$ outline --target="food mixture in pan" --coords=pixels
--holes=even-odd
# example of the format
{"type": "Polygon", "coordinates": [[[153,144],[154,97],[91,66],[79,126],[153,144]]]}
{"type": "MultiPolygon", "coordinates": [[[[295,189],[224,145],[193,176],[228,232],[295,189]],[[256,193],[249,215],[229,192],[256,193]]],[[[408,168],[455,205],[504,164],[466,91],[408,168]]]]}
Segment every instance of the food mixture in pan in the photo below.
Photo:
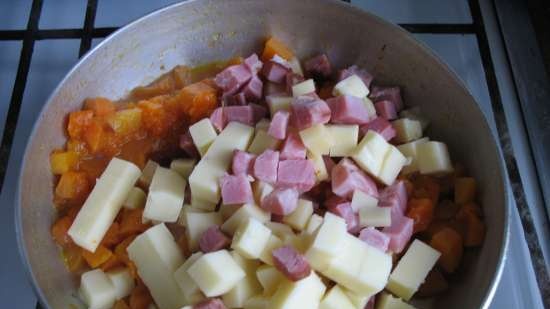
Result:
{"type": "Polygon", "coordinates": [[[480,206],[476,202],[476,183],[459,164],[452,162],[445,144],[422,136],[428,123],[418,108],[404,106],[400,87],[379,85],[367,70],[355,65],[337,70],[324,53],[300,62],[289,48],[275,38],[268,39],[260,57],[255,54],[192,68],[180,65],[147,86],[135,88],[125,100],[116,102],[100,97],[86,99],[82,109],[68,114],[66,147],[52,152],[50,161],[55,180],[54,203],[61,215],[51,228],[52,239],[60,246],[67,269],[80,277],[79,297],[91,309],[181,309],[234,308],[257,309],[385,309],[414,308],[410,300],[444,294],[454,273],[464,270],[460,263],[464,252],[482,244],[485,232],[480,206]]]}

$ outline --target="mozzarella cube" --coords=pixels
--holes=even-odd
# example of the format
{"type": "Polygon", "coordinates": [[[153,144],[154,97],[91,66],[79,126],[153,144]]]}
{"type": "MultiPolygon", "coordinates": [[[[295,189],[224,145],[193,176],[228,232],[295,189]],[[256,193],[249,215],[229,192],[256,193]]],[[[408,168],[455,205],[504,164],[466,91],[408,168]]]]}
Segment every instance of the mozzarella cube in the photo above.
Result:
{"type": "Polygon", "coordinates": [[[201,209],[196,208],[190,205],[184,205],[181,212],[180,213],[177,222],[178,225],[185,227],[187,223],[187,214],[191,212],[194,213],[204,213],[205,211],[201,209]]]}
{"type": "Polygon", "coordinates": [[[378,309],[416,309],[413,306],[402,301],[401,299],[393,297],[390,293],[382,292],[380,296],[379,296],[377,300],[376,307],[378,309]]]}
{"type": "Polygon", "coordinates": [[[262,295],[256,295],[247,300],[244,305],[243,309],[269,309],[270,302],[270,298],[262,295]]]}
{"type": "Polygon", "coordinates": [[[436,174],[449,173],[453,171],[453,167],[450,158],[446,144],[439,142],[434,141],[430,141],[417,145],[417,161],[419,170],[421,174],[436,174]]]}
{"type": "Polygon", "coordinates": [[[276,236],[272,234],[269,239],[261,254],[260,253],[259,259],[266,264],[271,265],[273,265],[272,251],[283,246],[284,245],[281,239],[276,236]]]}
{"type": "Polygon", "coordinates": [[[269,107],[270,111],[270,114],[273,115],[278,111],[282,110],[286,111],[290,111],[291,103],[292,105],[293,98],[288,96],[283,96],[273,95],[269,97],[268,102],[269,107]]]}
{"type": "Polygon", "coordinates": [[[411,159],[410,163],[402,168],[402,173],[409,174],[418,171],[418,165],[417,146],[430,140],[426,137],[414,141],[397,146],[398,150],[406,157],[411,159]]]}
{"type": "Polygon", "coordinates": [[[324,124],[317,124],[299,132],[299,134],[303,143],[308,150],[318,155],[327,155],[330,153],[330,149],[334,143],[331,133],[324,124]]]}
{"type": "Polygon", "coordinates": [[[240,281],[246,276],[245,272],[243,270],[233,259],[226,249],[208,253],[201,256],[187,271],[190,276],[195,282],[207,297],[214,297],[219,296],[228,292],[240,281]]]}
{"type": "Polygon", "coordinates": [[[321,299],[326,289],[326,287],[316,273],[312,271],[308,277],[295,282],[285,280],[279,287],[271,299],[270,309],[287,309],[318,308],[321,299]]]}
{"type": "Polygon", "coordinates": [[[377,207],[378,203],[378,199],[372,196],[367,194],[361,190],[354,190],[353,196],[352,197],[351,206],[354,212],[358,212],[361,210],[359,209],[368,208],[372,208],[377,207]]]}
{"type": "Polygon", "coordinates": [[[373,102],[367,97],[366,96],[363,100],[364,105],[366,108],[370,119],[372,119],[376,118],[377,115],[375,107],[373,102]]]}
{"type": "Polygon", "coordinates": [[[203,213],[199,212],[187,212],[186,217],[186,221],[187,235],[189,244],[189,248],[193,251],[198,250],[198,243],[200,238],[205,231],[210,227],[216,225],[222,225],[223,220],[220,214],[216,212],[207,212],[203,213]]]}
{"type": "Polygon", "coordinates": [[[230,252],[230,253],[235,262],[240,266],[247,275],[252,275],[255,277],[256,270],[260,267],[261,263],[259,260],[255,259],[249,259],[245,258],[236,251],[234,250],[230,252]]]}
{"type": "Polygon", "coordinates": [[[420,109],[421,108],[417,106],[402,110],[398,115],[402,118],[406,118],[419,121],[421,124],[422,129],[425,130],[429,124],[429,120],[425,117],[420,109]]]}
{"type": "Polygon", "coordinates": [[[144,187],[148,188],[152,180],[152,179],[157,167],[159,167],[158,163],[155,162],[151,160],[148,160],[148,161],[143,169],[139,178],[139,184],[144,187]]]}
{"type": "Polygon", "coordinates": [[[294,232],[291,227],[285,224],[277,222],[269,221],[265,222],[265,226],[269,228],[275,236],[279,237],[282,241],[288,237],[295,235],[294,232]]]}
{"type": "Polygon", "coordinates": [[[299,96],[304,95],[311,93],[315,93],[316,91],[315,84],[313,79],[309,79],[292,86],[292,93],[295,98],[299,96]]]}
{"type": "Polygon", "coordinates": [[[407,251],[400,260],[390,276],[388,284],[386,288],[394,294],[408,301],[412,297],[419,287],[424,281],[429,272],[433,267],[435,265],[441,254],[431,247],[416,239],[412,243],[407,251]]]}
{"type": "Polygon", "coordinates": [[[326,293],[322,300],[320,304],[319,309],[356,309],[356,308],[345,293],[343,289],[339,285],[335,285],[326,293]]]}
{"type": "Polygon", "coordinates": [[[195,123],[189,127],[189,132],[196,147],[202,158],[207,151],[209,147],[216,138],[217,134],[209,118],[205,118],[195,123]]]}
{"type": "Polygon", "coordinates": [[[318,230],[322,224],[323,222],[323,217],[317,214],[313,214],[310,218],[304,231],[303,232],[308,235],[314,235],[318,230]]]}
{"type": "Polygon", "coordinates": [[[377,176],[381,170],[384,159],[391,146],[381,135],[371,130],[369,130],[357,146],[352,155],[352,157],[357,164],[363,169],[372,175],[377,176]]]}
{"type": "Polygon", "coordinates": [[[224,221],[226,220],[234,214],[242,205],[238,204],[221,204],[219,209],[218,211],[222,217],[222,218],[224,221]]]}
{"type": "Polygon", "coordinates": [[[327,127],[333,139],[333,143],[331,147],[329,152],[331,157],[341,157],[350,156],[356,147],[358,142],[359,130],[359,125],[328,125],[327,127]]]}
{"type": "Polygon", "coordinates": [[[402,168],[407,164],[408,160],[394,145],[390,145],[390,149],[387,153],[385,157],[380,171],[377,177],[380,181],[389,186],[394,182],[402,168]]]}
{"type": "Polygon", "coordinates": [[[298,204],[295,210],[290,214],[284,217],[283,218],[283,222],[295,229],[301,231],[304,229],[313,213],[313,204],[311,201],[303,199],[299,199],[298,204]]]}
{"type": "Polygon", "coordinates": [[[201,199],[200,197],[194,196],[192,194],[191,199],[191,204],[194,208],[199,209],[206,211],[214,211],[216,208],[217,204],[210,201],[201,199]]]}
{"type": "Polygon", "coordinates": [[[313,163],[317,182],[321,182],[330,178],[322,155],[314,153],[313,153],[309,151],[307,153],[307,158],[313,163]]]}
{"type": "Polygon", "coordinates": [[[267,118],[262,118],[261,120],[256,123],[255,130],[258,131],[262,130],[267,132],[269,128],[271,121],[267,118]]]}
{"type": "Polygon", "coordinates": [[[347,236],[347,227],[344,219],[327,212],[316,236],[306,254],[306,256],[312,268],[321,272],[327,268],[330,263],[337,255],[341,254],[345,244],[345,239],[347,236]]]}
{"type": "Polygon", "coordinates": [[[107,272],[107,276],[108,276],[114,288],[117,300],[121,299],[129,295],[135,286],[134,278],[132,276],[128,268],[119,269],[107,272]]]}
{"type": "Polygon", "coordinates": [[[363,309],[373,295],[369,294],[363,295],[365,294],[358,294],[348,289],[342,287],[342,289],[347,296],[348,298],[355,307],[355,308],[359,309],[363,309]]]}
{"type": "Polygon", "coordinates": [[[84,303],[91,309],[108,309],[112,307],[116,300],[116,292],[112,283],[104,272],[100,268],[83,273],[81,277],[80,294],[84,303]]]}
{"type": "Polygon", "coordinates": [[[288,65],[292,71],[294,73],[299,75],[304,76],[301,65],[298,59],[299,58],[294,57],[288,61],[288,65]]]}
{"type": "Polygon", "coordinates": [[[261,205],[261,201],[270,193],[274,190],[273,186],[272,186],[268,183],[258,180],[256,180],[252,185],[253,194],[255,200],[258,205],[261,205]]]}
{"type": "Polygon", "coordinates": [[[176,159],[172,161],[169,168],[175,171],[179,174],[185,179],[187,180],[192,172],[196,164],[196,160],[194,159],[176,159]]]}
{"type": "Polygon", "coordinates": [[[266,132],[268,131],[261,130],[257,130],[253,140],[247,150],[250,153],[258,155],[262,153],[268,149],[277,149],[279,146],[281,141],[273,137],[266,132]]]}
{"type": "Polygon", "coordinates": [[[247,221],[249,218],[253,218],[257,220],[262,223],[264,223],[270,220],[270,213],[264,211],[264,210],[253,204],[244,204],[226,221],[225,221],[221,227],[222,231],[232,236],[238,228],[242,223],[247,221]]]}
{"type": "Polygon", "coordinates": [[[255,277],[256,276],[247,276],[240,281],[228,292],[222,296],[222,300],[224,304],[227,308],[242,308],[247,300],[261,292],[262,288],[255,277]]]}
{"type": "Polygon", "coordinates": [[[354,74],[342,80],[335,85],[333,91],[333,95],[336,96],[345,95],[349,95],[361,98],[365,98],[369,93],[369,89],[364,83],[361,78],[354,74]]]}
{"type": "Polygon", "coordinates": [[[143,215],[145,219],[167,222],[176,222],[179,214],[183,206],[186,182],[183,177],[173,170],[161,167],[158,167],[156,170],[150,185],[149,192],[143,215]]]}
{"type": "Polygon", "coordinates": [[[269,296],[273,295],[276,290],[279,286],[281,282],[285,281],[285,276],[274,267],[269,265],[263,265],[258,268],[256,272],[256,276],[259,282],[263,288],[263,294],[269,296]]]}
{"type": "Polygon", "coordinates": [[[129,209],[143,208],[145,205],[146,199],[146,195],[144,191],[138,187],[133,187],[130,191],[123,204],[123,207],[129,209]]]}
{"type": "Polygon", "coordinates": [[[370,226],[375,227],[387,227],[391,225],[391,207],[375,207],[367,207],[359,209],[359,225],[362,227],[366,227],[370,226]]]}
{"type": "Polygon", "coordinates": [[[248,220],[242,223],[236,231],[233,237],[231,248],[235,250],[245,258],[252,259],[258,258],[268,242],[271,235],[271,230],[262,224],[263,223],[253,218],[248,218],[248,220]]]}
{"type": "Polygon", "coordinates": [[[406,143],[418,139],[422,137],[422,129],[421,124],[419,121],[406,118],[404,118],[393,121],[392,124],[396,132],[395,141],[398,143],[406,143]]]}
{"type": "Polygon", "coordinates": [[[185,297],[191,304],[195,304],[205,298],[204,297],[197,284],[191,278],[187,271],[203,254],[202,252],[196,252],[189,257],[173,274],[175,280],[183,293],[185,297]]]}

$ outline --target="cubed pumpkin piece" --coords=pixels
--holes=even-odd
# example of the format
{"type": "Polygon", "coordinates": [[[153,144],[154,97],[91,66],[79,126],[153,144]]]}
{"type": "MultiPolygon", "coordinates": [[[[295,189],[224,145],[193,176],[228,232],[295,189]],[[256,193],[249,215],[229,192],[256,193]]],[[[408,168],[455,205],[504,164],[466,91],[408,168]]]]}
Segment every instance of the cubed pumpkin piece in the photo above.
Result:
{"type": "Polygon", "coordinates": [[[86,250],[83,250],[82,254],[84,258],[88,264],[91,268],[96,268],[108,260],[112,255],[112,251],[101,245],[99,246],[98,246],[95,252],[91,252],[86,250]]]}
{"type": "Polygon", "coordinates": [[[474,211],[462,209],[457,213],[457,218],[464,227],[463,232],[463,236],[464,246],[468,247],[472,247],[481,245],[483,241],[485,234],[485,225],[481,219],[476,215],[474,211]]]}
{"type": "Polygon", "coordinates": [[[181,109],[190,119],[193,122],[205,117],[209,117],[212,112],[218,105],[216,89],[204,81],[201,81],[184,87],[177,96],[181,109]]]}
{"type": "Polygon", "coordinates": [[[450,228],[443,228],[438,232],[434,234],[429,245],[441,253],[441,257],[439,258],[438,263],[444,271],[448,273],[452,273],[456,270],[460,263],[462,257],[463,251],[463,244],[462,237],[459,233],[454,230],[450,228]]]}
{"type": "Polygon", "coordinates": [[[51,229],[51,233],[52,237],[57,244],[61,246],[68,245],[66,244],[72,243],[72,240],[67,233],[73,221],[73,220],[70,216],[65,216],[58,219],[54,224],[51,229]]]}
{"type": "Polygon", "coordinates": [[[55,193],[59,197],[65,199],[75,199],[79,200],[85,197],[89,191],[89,181],[85,173],[79,172],[67,171],[69,172],[63,173],[56,187],[55,193]]]}
{"type": "Polygon", "coordinates": [[[87,98],[84,102],[84,107],[85,109],[93,111],[94,115],[99,117],[106,116],[114,112],[115,112],[115,106],[112,101],[106,98],[102,97],[96,97],[94,98],[87,98]]]}
{"type": "Polygon", "coordinates": [[[92,121],[94,114],[94,112],[90,110],[84,110],[80,111],[72,112],[69,115],[68,125],[67,128],[68,133],[71,138],[80,138],[83,134],[86,128],[92,121]]]}
{"type": "Polygon", "coordinates": [[[54,151],[50,156],[50,167],[52,174],[59,175],[74,169],[78,161],[78,154],[73,151],[54,151]]]}
{"type": "Polygon", "coordinates": [[[474,201],[476,190],[476,182],[474,178],[470,177],[460,177],[455,179],[455,186],[454,195],[456,204],[463,204],[474,201]]]}
{"type": "Polygon", "coordinates": [[[116,134],[121,135],[126,135],[132,133],[136,131],[141,127],[142,121],[142,110],[139,108],[131,108],[118,111],[107,118],[107,122],[116,134]]]}
{"type": "Polygon", "coordinates": [[[426,230],[432,221],[434,213],[434,203],[430,199],[426,198],[413,198],[409,200],[408,206],[407,217],[408,217],[414,220],[414,232],[420,232],[426,230]]]}

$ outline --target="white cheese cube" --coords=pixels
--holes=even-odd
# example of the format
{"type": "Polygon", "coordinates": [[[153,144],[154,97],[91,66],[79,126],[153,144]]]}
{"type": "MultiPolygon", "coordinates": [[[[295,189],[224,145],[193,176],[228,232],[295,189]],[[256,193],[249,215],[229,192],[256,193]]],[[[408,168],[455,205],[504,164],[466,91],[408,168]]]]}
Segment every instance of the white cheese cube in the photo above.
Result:
{"type": "Polygon", "coordinates": [[[322,300],[320,304],[319,309],[356,309],[356,307],[352,304],[350,300],[343,290],[339,285],[335,285],[326,293],[322,300]]]}
{"type": "Polygon", "coordinates": [[[367,97],[366,97],[364,98],[363,99],[363,103],[367,110],[367,112],[370,118],[373,119],[377,116],[375,107],[373,102],[367,97]]]}
{"type": "Polygon", "coordinates": [[[226,249],[205,254],[198,259],[187,271],[190,276],[197,284],[203,293],[208,297],[214,297],[219,296],[228,292],[240,281],[246,276],[245,272],[242,269],[233,259],[226,249]]]}
{"type": "Polygon", "coordinates": [[[107,276],[108,276],[114,288],[117,300],[121,299],[129,295],[135,286],[134,278],[132,276],[128,268],[123,268],[107,272],[107,276]]]}
{"type": "Polygon", "coordinates": [[[419,121],[406,118],[404,118],[393,121],[392,124],[396,132],[395,141],[400,144],[409,142],[418,139],[422,137],[422,129],[421,124],[419,121]]]}
{"type": "Polygon", "coordinates": [[[270,213],[266,212],[259,207],[253,204],[244,204],[226,221],[225,221],[221,227],[222,231],[230,235],[233,235],[240,225],[248,220],[248,218],[254,218],[260,222],[264,223],[270,220],[270,213]]]}
{"type": "Polygon", "coordinates": [[[234,214],[242,205],[238,204],[221,204],[218,212],[219,212],[222,217],[222,218],[224,221],[226,220],[234,214]]]}
{"type": "Polygon", "coordinates": [[[285,276],[274,267],[267,265],[263,265],[258,268],[256,272],[256,276],[259,282],[263,288],[263,294],[269,296],[273,295],[281,283],[285,280],[285,276]]]}
{"type": "Polygon", "coordinates": [[[244,257],[250,259],[254,259],[258,258],[268,242],[271,235],[271,230],[265,226],[259,221],[253,218],[248,218],[248,220],[242,223],[234,234],[231,246],[231,248],[235,250],[244,257]]]}
{"type": "Polygon", "coordinates": [[[390,293],[382,292],[380,296],[378,297],[376,305],[376,309],[416,309],[413,306],[402,301],[401,299],[393,297],[390,293]]]}
{"type": "Polygon", "coordinates": [[[331,157],[341,157],[350,156],[357,145],[358,141],[359,129],[359,125],[328,125],[327,127],[333,140],[333,143],[331,147],[329,152],[331,157]]]}
{"type": "Polygon", "coordinates": [[[68,234],[77,245],[89,251],[94,252],[101,241],[117,215],[132,188],[140,176],[141,172],[137,166],[130,162],[122,160],[117,158],[113,158],[97,181],[92,191],[86,200],[68,231],[68,234]]]}
{"type": "Polygon", "coordinates": [[[274,190],[273,186],[272,186],[268,183],[258,180],[256,180],[252,185],[253,194],[256,202],[259,205],[261,205],[261,201],[270,193],[274,190]]]}
{"type": "Polygon", "coordinates": [[[190,205],[184,205],[181,212],[180,213],[177,222],[178,225],[185,227],[187,223],[187,214],[191,212],[198,213],[204,213],[205,211],[201,209],[196,208],[190,205]]]}
{"type": "Polygon", "coordinates": [[[198,213],[200,212],[188,212],[186,215],[186,219],[187,235],[189,243],[189,247],[192,251],[196,251],[198,248],[198,243],[203,233],[210,227],[216,225],[221,225],[223,221],[221,215],[216,212],[198,213]]]}
{"type": "Polygon", "coordinates": [[[391,207],[379,207],[371,207],[361,208],[359,211],[359,225],[362,227],[366,227],[370,226],[375,227],[387,227],[391,225],[391,207]]]}
{"type": "Polygon", "coordinates": [[[293,98],[288,96],[284,96],[272,95],[274,96],[270,96],[268,103],[270,111],[270,114],[273,115],[278,111],[282,110],[287,111],[289,111],[292,103],[293,98]]]}
{"type": "Polygon", "coordinates": [[[159,167],[158,163],[155,162],[151,160],[148,160],[148,161],[143,169],[139,178],[139,184],[145,188],[148,188],[152,180],[152,179],[157,167],[159,167]]]}
{"type": "Polygon", "coordinates": [[[206,154],[196,166],[189,177],[189,182],[192,194],[197,198],[217,204],[220,199],[219,178],[224,175],[231,163],[233,155],[234,149],[244,150],[247,148],[254,132],[253,128],[237,122],[231,122],[226,127],[214,141],[209,148],[206,154]]]}
{"type": "Polygon", "coordinates": [[[290,246],[300,253],[303,254],[307,251],[312,240],[310,236],[306,235],[290,235],[290,236],[286,238],[283,242],[285,246],[290,246]]]}
{"type": "Polygon", "coordinates": [[[403,168],[408,161],[406,157],[394,146],[390,145],[390,149],[384,158],[383,164],[377,177],[380,181],[389,186],[394,182],[402,168],[403,168]]]}
{"type": "Polygon", "coordinates": [[[267,244],[264,248],[264,249],[260,255],[260,260],[266,264],[271,265],[273,265],[272,251],[283,246],[284,245],[281,239],[276,236],[272,234],[269,239],[267,244]]]}
{"type": "Polygon", "coordinates": [[[170,169],[159,167],[156,170],[150,185],[149,192],[143,215],[145,219],[167,222],[176,222],[183,206],[186,182],[184,178],[176,172],[170,169]]]}
{"type": "Polygon", "coordinates": [[[180,174],[183,178],[187,180],[192,172],[196,164],[196,160],[194,159],[176,159],[171,162],[170,167],[173,170],[180,174]]]}
{"type": "Polygon", "coordinates": [[[354,212],[359,212],[360,209],[365,208],[372,208],[377,207],[378,203],[378,199],[360,190],[354,190],[353,196],[352,197],[351,206],[354,212]]]}
{"type": "Polygon", "coordinates": [[[391,146],[381,135],[371,130],[370,129],[357,146],[352,155],[352,157],[357,164],[363,169],[374,176],[378,175],[381,169],[385,157],[391,146]]]}
{"type": "Polygon", "coordinates": [[[283,240],[291,236],[295,235],[294,232],[291,227],[285,224],[277,222],[269,221],[265,222],[265,226],[269,228],[275,236],[279,237],[282,241],[283,240]]]}
{"type": "Polygon", "coordinates": [[[429,124],[429,120],[425,117],[420,109],[421,108],[417,106],[402,110],[398,115],[402,118],[406,118],[419,121],[421,124],[422,129],[425,130],[428,126],[429,124]]]}
{"type": "Polygon", "coordinates": [[[293,73],[303,76],[304,76],[302,68],[298,58],[294,57],[288,61],[288,64],[293,73]]]}
{"type": "Polygon", "coordinates": [[[330,153],[330,149],[334,143],[333,139],[327,127],[321,124],[316,124],[311,127],[306,129],[299,132],[301,139],[306,148],[313,153],[320,155],[327,155],[330,153]]]}
{"type": "Polygon", "coordinates": [[[128,255],[131,261],[133,261],[137,268],[138,274],[148,288],[156,304],[162,309],[178,308],[187,304],[187,300],[174,279],[173,274],[183,263],[184,259],[180,250],[172,235],[163,223],[150,228],[136,238],[127,248],[128,255]]]}
{"type": "Polygon", "coordinates": [[[350,290],[342,287],[342,289],[356,309],[361,309],[365,308],[366,305],[370,299],[370,298],[374,296],[370,294],[357,294],[357,293],[350,290]]]}
{"type": "Polygon", "coordinates": [[[437,251],[416,238],[412,243],[407,251],[400,260],[390,276],[388,284],[386,288],[391,292],[407,301],[412,297],[419,287],[424,281],[427,275],[439,258],[441,254],[437,251]]]}
{"type": "Polygon", "coordinates": [[[244,305],[243,309],[269,309],[270,302],[270,298],[262,295],[256,295],[247,300],[244,305]]]}
{"type": "Polygon", "coordinates": [[[262,291],[262,287],[254,276],[249,275],[244,278],[240,281],[228,292],[222,296],[222,300],[224,304],[227,308],[242,308],[247,300],[256,295],[262,291]]]}
{"type": "Polygon", "coordinates": [[[323,222],[323,217],[317,214],[313,214],[310,218],[304,231],[303,232],[308,235],[314,235],[318,230],[322,224],[323,222]]]}
{"type": "Polygon", "coordinates": [[[201,198],[196,196],[197,195],[192,195],[191,198],[191,204],[194,208],[199,209],[206,211],[213,211],[216,209],[217,203],[214,203],[210,201],[202,199],[201,198]]]}
{"type": "Polygon", "coordinates": [[[409,174],[418,171],[417,146],[430,140],[426,137],[414,141],[397,146],[398,150],[406,157],[411,159],[410,163],[402,168],[402,173],[409,174]]]}
{"type": "Polygon", "coordinates": [[[449,173],[453,171],[453,167],[450,158],[446,144],[439,142],[434,141],[430,141],[417,145],[417,161],[419,170],[421,174],[436,174],[449,173]]]}
{"type": "Polygon", "coordinates": [[[189,127],[189,132],[195,145],[201,156],[201,157],[205,155],[209,147],[217,137],[217,134],[209,118],[204,118],[189,127]]]}
{"type": "Polygon", "coordinates": [[[123,204],[123,207],[129,209],[143,208],[145,205],[146,199],[146,195],[144,191],[138,187],[133,187],[130,191],[123,204]]]}
{"type": "Polygon", "coordinates": [[[202,252],[196,252],[189,257],[174,273],[174,278],[184,295],[188,302],[194,305],[199,301],[201,301],[204,297],[197,284],[192,279],[189,275],[187,271],[203,254],[202,252]]]}
{"type": "Polygon", "coordinates": [[[345,220],[337,216],[327,212],[325,215],[323,222],[311,246],[306,253],[306,256],[312,268],[321,272],[327,268],[330,263],[337,255],[341,254],[345,244],[345,239],[347,236],[347,228],[345,220]]]}
{"type": "Polygon", "coordinates": [[[315,84],[313,79],[309,79],[292,86],[292,91],[293,97],[297,97],[303,95],[316,92],[315,84]]]}
{"type": "Polygon", "coordinates": [[[295,210],[290,214],[284,217],[283,218],[283,222],[295,229],[301,231],[304,229],[313,213],[313,204],[311,201],[303,199],[299,199],[298,204],[295,210]]]}
{"type": "Polygon", "coordinates": [[[284,281],[280,286],[271,299],[271,309],[295,309],[318,308],[321,299],[326,289],[326,287],[318,276],[312,271],[309,276],[296,282],[284,281]]]}
{"type": "Polygon", "coordinates": [[[330,178],[323,158],[322,155],[314,153],[313,153],[309,151],[307,153],[307,158],[313,163],[315,171],[316,179],[317,182],[321,182],[330,178]]]}
{"type": "Polygon", "coordinates": [[[365,97],[369,94],[369,90],[360,77],[356,75],[352,75],[337,83],[334,87],[333,91],[333,95],[336,96],[345,95],[349,95],[361,98],[365,97]]]}
{"type": "Polygon", "coordinates": [[[112,307],[116,300],[116,292],[113,285],[106,274],[100,269],[96,269],[84,273],[81,277],[80,294],[82,297],[85,304],[91,309],[108,309],[112,307]]]}
{"type": "Polygon", "coordinates": [[[248,147],[247,151],[253,154],[259,155],[268,149],[277,149],[279,146],[281,141],[273,137],[266,132],[268,131],[261,130],[257,130],[253,140],[249,147],[248,147]]]}
{"type": "Polygon", "coordinates": [[[236,251],[232,250],[230,254],[234,260],[243,270],[247,275],[247,276],[252,275],[255,277],[256,271],[261,264],[260,260],[254,259],[249,259],[245,258],[236,251]]]}
{"type": "Polygon", "coordinates": [[[255,130],[257,131],[261,130],[264,131],[268,131],[271,121],[267,118],[263,118],[258,122],[256,123],[255,130]]]}

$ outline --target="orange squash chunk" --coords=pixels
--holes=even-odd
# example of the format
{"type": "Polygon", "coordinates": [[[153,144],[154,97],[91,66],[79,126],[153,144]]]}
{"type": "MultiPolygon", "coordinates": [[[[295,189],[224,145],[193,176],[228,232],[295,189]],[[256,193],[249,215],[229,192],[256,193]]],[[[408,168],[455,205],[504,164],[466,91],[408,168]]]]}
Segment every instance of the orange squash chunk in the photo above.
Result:
{"type": "Polygon", "coordinates": [[[82,254],[83,249],[82,249],[75,244],[71,244],[64,247],[62,252],[63,260],[66,266],[69,271],[75,273],[82,269],[86,265],[82,254]]]}
{"type": "Polygon", "coordinates": [[[106,98],[102,97],[97,97],[93,98],[90,98],[86,99],[84,103],[84,107],[85,109],[93,111],[94,115],[97,116],[101,117],[102,116],[106,116],[114,112],[115,112],[115,106],[112,101],[106,98]]]}
{"type": "Polygon", "coordinates": [[[460,263],[462,257],[463,251],[463,243],[462,236],[457,232],[453,229],[449,228],[444,228],[434,234],[429,245],[441,253],[441,255],[437,263],[438,263],[445,272],[449,273],[453,273],[458,267],[460,263]]]}
{"type": "Polygon", "coordinates": [[[434,205],[438,202],[441,189],[439,184],[436,179],[430,176],[420,176],[413,182],[414,190],[412,195],[416,198],[427,198],[431,199],[431,200],[434,205]]]}
{"type": "Polygon", "coordinates": [[[100,150],[105,138],[105,131],[103,125],[99,120],[95,120],[90,123],[87,127],[84,132],[84,139],[89,149],[92,153],[96,153],[100,150]]]}
{"type": "Polygon", "coordinates": [[[120,237],[124,238],[129,236],[143,232],[147,229],[150,225],[142,223],[143,209],[138,208],[136,209],[125,209],[121,215],[121,218],[119,231],[120,237]]]}
{"type": "Polygon", "coordinates": [[[117,300],[113,306],[112,309],[130,309],[130,308],[123,299],[119,299],[121,300],[117,300]]]}
{"type": "Polygon", "coordinates": [[[266,41],[263,52],[261,58],[264,62],[272,59],[276,54],[285,59],[289,60],[293,58],[293,52],[289,48],[276,38],[272,37],[266,41]]]}
{"type": "Polygon", "coordinates": [[[120,260],[116,254],[114,254],[110,256],[108,260],[103,263],[100,268],[105,272],[116,268],[116,267],[124,265],[124,263],[120,260]]]}
{"type": "Polygon", "coordinates": [[[95,251],[96,252],[92,252],[85,250],[82,251],[82,256],[83,256],[85,260],[91,268],[96,268],[107,261],[113,254],[113,252],[102,245],[99,245],[95,251]]]}
{"type": "Polygon", "coordinates": [[[149,291],[146,286],[142,283],[138,283],[134,289],[132,291],[129,298],[129,304],[131,309],[147,309],[152,302],[153,301],[149,291]]]}
{"type": "Polygon", "coordinates": [[[50,154],[50,168],[53,175],[59,175],[71,170],[73,170],[76,165],[78,161],[78,157],[79,157],[77,153],[73,151],[55,151],[50,154]]]}
{"type": "Polygon", "coordinates": [[[434,212],[434,205],[431,199],[427,198],[413,198],[409,200],[408,206],[407,217],[408,217],[414,220],[414,225],[413,227],[414,233],[425,231],[433,220],[434,212]]]}
{"type": "Polygon", "coordinates": [[[474,178],[468,177],[460,177],[455,179],[455,188],[454,193],[455,203],[460,204],[464,204],[473,201],[475,197],[476,191],[476,182],[474,178]]]}
{"type": "Polygon", "coordinates": [[[86,128],[92,121],[94,114],[94,112],[90,110],[81,110],[83,111],[78,111],[70,113],[67,128],[68,133],[71,138],[80,138],[84,132],[86,128]]]}
{"type": "Polygon", "coordinates": [[[63,199],[68,199],[83,200],[89,191],[89,182],[86,174],[81,172],[67,171],[69,172],[63,173],[56,187],[55,192],[57,196],[63,199]]]}
{"type": "Polygon", "coordinates": [[[102,245],[106,247],[110,247],[113,246],[117,244],[121,241],[121,238],[119,224],[115,221],[109,228],[106,233],[101,242],[101,246],[102,245]]]}
{"type": "Polygon", "coordinates": [[[139,100],[148,99],[156,96],[165,95],[171,93],[175,88],[176,84],[172,74],[168,73],[163,75],[156,80],[151,84],[147,86],[142,86],[134,88],[131,92],[131,97],[139,100]]]}
{"type": "Polygon", "coordinates": [[[54,224],[51,229],[51,233],[52,237],[57,244],[61,246],[64,246],[72,243],[72,239],[67,233],[69,229],[73,222],[73,217],[65,216],[58,219],[54,224]]]}
{"type": "Polygon", "coordinates": [[[423,297],[432,297],[442,293],[448,289],[449,285],[447,281],[440,271],[434,268],[428,274],[423,284],[420,286],[416,295],[423,297]]]}
{"type": "Polygon", "coordinates": [[[189,117],[192,122],[196,121],[209,116],[218,105],[217,98],[217,93],[216,89],[206,83],[206,82],[202,81],[184,87],[179,93],[176,100],[179,102],[182,112],[189,117]]]}
{"type": "Polygon", "coordinates": [[[191,83],[191,75],[189,67],[178,65],[172,70],[172,76],[174,80],[176,89],[180,89],[186,86],[191,83]]]}
{"type": "Polygon", "coordinates": [[[126,135],[132,133],[136,131],[141,127],[142,119],[142,110],[138,108],[131,108],[129,109],[120,110],[115,113],[111,115],[107,118],[107,122],[116,134],[121,135],[126,135]]]}
{"type": "Polygon", "coordinates": [[[160,136],[164,134],[168,128],[168,116],[163,106],[161,98],[158,97],[154,100],[140,101],[137,106],[142,109],[142,122],[147,131],[151,133],[156,136],[160,136]]]}
{"type": "Polygon", "coordinates": [[[463,207],[457,214],[457,219],[463,226],[463,234],[464,246],[469,247],[473,247],[481,245],[483,241],[485,234],[485,226],[481,219],[477,216],[475,212],[463,207]]]}

